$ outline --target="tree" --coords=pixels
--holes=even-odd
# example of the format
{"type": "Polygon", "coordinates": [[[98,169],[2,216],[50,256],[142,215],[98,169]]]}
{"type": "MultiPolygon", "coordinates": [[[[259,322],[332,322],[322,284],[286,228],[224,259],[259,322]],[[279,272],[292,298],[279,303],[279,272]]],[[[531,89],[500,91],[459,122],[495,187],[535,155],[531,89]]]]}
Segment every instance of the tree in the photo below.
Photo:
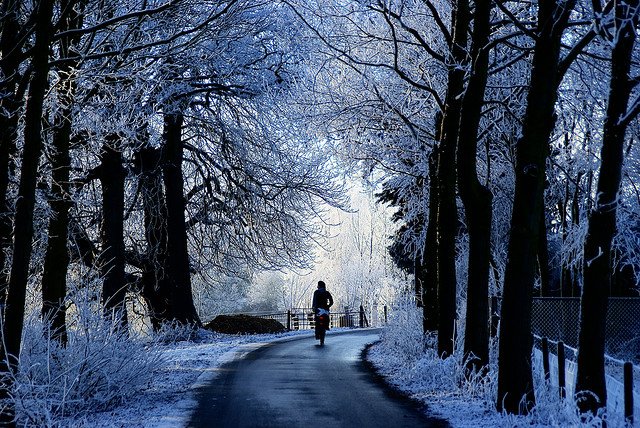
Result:
{"type": "Polygon", "coordinates": [[[467,358],[474,356],[469,368],[477,370],[489,363],[488,302],[492,207],[492,195],[489,189],[480,183],[477,174],[477,144],[481,115],[488,75],[490,46],[489,48],[491,0],[476,0],[475,5],[471,49],[472,69],[462,103],[457,146],[457,171],[459,192],[463,203],[469,236],[468,268],[467,279],[467,305],[464,353],[467,358]]]}
{"type": "MultiPolygon", "coordinates": [[[[589,214],[588,232],[584,245],[584,279],[581,298],[578,368],[576,383],[576,398],[581,411],[596,413],[599,408],[606,408],[607,400],[604,363],[608,298],[613,273],[612,242],[615,235],[620,186],[622,174],[624,141],[628,124],[637,115],[640,107],[637,100],[628,111],[628,103],[632,90],[637,84],[630,75],[638,23],[639,1],[615,1],[614,11],[615,17],[611,35],[606,30],[602,31],[612,45],[609,95],[602,137],[601,160],[596,191],[595,204],[589,214]]],[[[594,11],[596,15],[596,25],[601,26],[601,2],[594,2],[594,11]]]]}
{"type": "MultiPolygon", "coordinates": [[[[49,51],[52,33],[51,19],[54,0],[44,0],[37,4],[35,15],[35,38],[25,115],[24,145],[22,157],[20,181],[16,210],[12,258],[3,324],[2,328],[3,340],[0,353],[3,357],[0,367],[0,373],[6,374],[16,370],[20,350],[22,330],[24,319],[24,309],[29,266],[31,258],[33,231],[33,216],[38,168],[43,145],[41,120],[49,70],[49,51]]],[[[13,422],[12,408],[3,409],[0,416],[3,422],[13,422]]],[[[9,385],[5,384],[8,380],[6,376],[0,394],[0,398],[7,398],[9,385]]]]}
{"type": "Polygon", "coordinates": [[[544,1],[538,5],[537,28],[527,105],[521,136],[517,144],[516,178],[514,199],[510,230],[508,255],[504,283],[499,346],[499,370],[497,408],[512,413],[527,413],[535,401],[531,367],[532,338],[531,333],[531,302],[535,272],[535,263],[541,231],[540,221],[542,217],[546,159],[548,155],[549,139],[554,127],[554,111],[558,88],[561,81],[563,65],[559,63],[562,37],[575,1],[544,1]]]}

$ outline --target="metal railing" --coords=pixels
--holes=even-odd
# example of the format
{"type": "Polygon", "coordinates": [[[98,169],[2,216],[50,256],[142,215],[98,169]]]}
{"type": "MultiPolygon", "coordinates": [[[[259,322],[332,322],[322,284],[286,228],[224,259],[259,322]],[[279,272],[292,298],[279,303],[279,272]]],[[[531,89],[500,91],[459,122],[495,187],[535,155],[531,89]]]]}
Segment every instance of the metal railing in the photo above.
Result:
{"type": "MultiPolygon", "coordinates": [[[[315,329],[315,323],[314,314],[312,308],[293,308],[285,312],[258,314],[246,314],[262,318],[273,319],[278,321],[289,330],[296,330],[315,329]]],[[[339,327],[368,327],[369,323],[363,310],[359,311],[330,312],[330,325],[332,328],[339,327]]]]}
{"type": "MultiPolygon", "coordinates": [[[[312,308],[292,308],[285,312],[242,312],[242,315],[247,315],[259,318],[275,320],[279,322],[288,330],[302,330],[315,328],[315,320],[312,308]]],[[[359,310],[349,310],[337,312],[330,312],[330,328],[342,327],[355,328],[370,327],[371,323],[364,310],[361,306],[359,310]]],[[[386,324],[387,314],[387,309],[384,305],[382,319],[378,316],[373,319],[378,318],[378,322],[382,322],[383,319],[386,324]]],[[[233,314],[224,314],[227,315],[235,315],[233,314]]]]}

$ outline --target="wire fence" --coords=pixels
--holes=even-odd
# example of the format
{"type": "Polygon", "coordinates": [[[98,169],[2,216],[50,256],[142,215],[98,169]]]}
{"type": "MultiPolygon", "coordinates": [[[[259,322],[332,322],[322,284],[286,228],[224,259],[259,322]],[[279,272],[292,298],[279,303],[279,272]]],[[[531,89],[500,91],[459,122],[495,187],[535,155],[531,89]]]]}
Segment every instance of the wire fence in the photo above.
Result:
{"type": "MultiPolygon", "coordinates": [[[[576,348],[578,344],[580,304],[580,298],[544,297],[546,298],[534,298],[532,308],[532,334],[542,337],[546,337],[551,340],[564,342],[568,346],[576,348]]],[[[608,355],[620,358],[632,359],[636,362],[640,360],[640,298],[609,298],[606,326],[606,341],[605,348],[608,355]]]]}

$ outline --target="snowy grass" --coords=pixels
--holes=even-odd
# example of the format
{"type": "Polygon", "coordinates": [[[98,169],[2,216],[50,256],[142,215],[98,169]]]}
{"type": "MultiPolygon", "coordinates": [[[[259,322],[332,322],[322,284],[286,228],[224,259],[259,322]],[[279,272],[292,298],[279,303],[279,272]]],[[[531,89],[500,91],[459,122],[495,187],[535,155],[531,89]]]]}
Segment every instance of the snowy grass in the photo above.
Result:
{"type": "Polygon", "coordinates": [[[57,420],[53,426],[96,427],[177,427],[186,426],[197,403],[197,388],[205,384],[217,376],[218,370],[222,365],[249,352],[264,343],[292,336],[303,335],[313,335],[312,331],[298,331],[272,335],[225,335],[203,330],[190,334],[190,340],[180,340],[186,332],[180,331],[173,332],[166,330],[162,332],[161,339],[150,345],[147,351],[157,356],[160,364],[149,373],[149,383],[139,386],[133,396],[129,396],[116,405],[101,411],[80,414],[57,420]],[[176,341],[169,340],[175,336],[176,341]]]}
{"type": "MultiPolygon", "coordinates": [[[[21,358],[22,371],[16,380],[15,398],[21,425],[45,427],[185,427],[197,404],[197,389],[216,377],[222,365],[247,353],[268,342],[284,340],[292,336],[310,336],[314,333],[308,330],[272,335],[224,335],[202,330],[166,327],[150,341],[121,335],[117,330],[93,325],[89,328],[70,332],[69,347],[62,349],[42,338],[42,326],[35,317],[26,324],[23,354],[21,358]]],[[[435,337],[422,337],[420,311],[409,305],[392,313],[389,324],[381,333],[381,341],[370,348],[368,358],[389,383],[427,405],[430,413],[448,420],[453,427],[581,427],[599,427],[603,423],[599,417],[586,422],[579,419],[573,400],[559,400],[557,387],[544,383],[538,356],[534,360],[537,405],[527,417],[500,414],[494,409],[497,392],[497,368],[493,362],[486,377],[474,376],[467,380],[464,375],[464,362],[457,353],[446,359],[437,358],[435,337]]],[[[624,427],[621,415],[612,412],[607,419],[608,427],[624,427]]],[[[496,362],[497,346],[493,343],[491,349],[491,360],[496,362]]]]}
{"type": "Polygon", "coordinates": [[[534,358],[534,379],[537,404],[528,416],[516,416],[497,412],[495,406],[497,394],[497,343],[491,343],[491,363],[486,377],[474,376],[467,380],[464,375],[464,364],[459,351],[447,359],[437,358],[435,337],[424,338],[421,332],[421,312],[410,303],[405,303],[393,313],[388,327],[381,335],[381,341],[369,349],[368,359],[388,382],[411,397],[424,403],[433,415],[448,420],[453,427],[462,428],[483,426],[500,427],[600,427],[605,419],[608,427],[625,427],[623,416],[618,409],[608,414],[581,420],[573,399],[559,399],[557,386],[545,382],[540,358],[534,358]]]}

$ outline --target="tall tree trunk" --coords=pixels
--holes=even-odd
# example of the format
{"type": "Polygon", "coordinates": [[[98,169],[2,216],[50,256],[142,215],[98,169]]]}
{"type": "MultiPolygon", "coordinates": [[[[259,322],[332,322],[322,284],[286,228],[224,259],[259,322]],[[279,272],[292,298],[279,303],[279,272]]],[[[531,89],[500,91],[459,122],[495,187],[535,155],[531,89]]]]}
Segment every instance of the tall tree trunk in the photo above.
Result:
{"type": "Polygon", "coordinates": [[[156,331],[161,327],[162,323],[171,320],[171,312],[169,304],[170,298],[170,287],[169,276],[166,270],[168,262],[167,221],[166,203],[162,186],[161,163],[161,155],[160,150],[152,147],[144,146],[138,153],[138,159],[140,175],[140,183],[142,191],[144,211],[145,237],[147,242],[146,265],[142,275],[142,281],[143,285],[142,294],[147,304],[152,325],[156,331]]]}
{"type": "Polygon", "coordinates": [[[0,304],[4,305],[6,299],[8,280],[5,267],[6,263],[6,252],[12,244],[12,205],[8,200],[7,192],[11,170],[11,156],[15,153],[18,134],[18,111],[22,103],[20,94],[17,93],[20,76],[18,70],[21,52],[18,15],[22,6],[20,1],[14,0],[7,0],[0,3],[0,77],[0,91],[1,95],[0,100],[0,135],[0,304]]]}
{"type": "Polygon", "coordinates": [[[584,247],[584,281],[581,299],[578,368],[576,383],[576,395],[579,407],[583,412],[590,411],[595,413],[599,408],[605,408],[607,402],[604,364],[606,315],[607,311],[609,286],[613,272],[611,258],[613,238],[616,232],[616,217],[623,162],[623,146],[628,121],[621,119],[626,115],[629,97],[633,86],[629,76],[636,33],[637,18],[639,2],[635,0],[619,1],[615,5],[615,15],[617,32],[612,52],[610,88],[601,149],[601,162],[597,186],[595,205],[589,215],[588,231],[584,247]]]}
{"type": "MultiPolygon", "coordinates": [[[[52,157],[51,155],[52,179],[50,206],[52,213],[49,221],[48,240],[44,263],[44,267],[42,279],[42,292],[43,302],[42,315],[49,328],[49,336],[66,346],[67,336],[65,321],[66,311],[64,303],[66,295],[66,279],[70,256],[67,245],[68,241],[70,198],[70,143],[72,127],[72,107],[76,84],[73,72],[77,64],[68,63],[60,68],[58,73],[61,78],[59,95],[60,99],[60,111],[56,112],[54,120],[52,157]]],[[[78,10],[72,8],[65,20],[64,30],[79,28],[81,24],[81,16],[78,10]]],[[[60,42],[60,52],[63,57],[68,55],[73,46],[77,42],[77,38],[63,38],[60,42]]],[[[63,1],[62,10],[71,6],[68,1],[63,1]]]]}
{"type": "Polygon", "coordinates": [[[439,316],[437,268],[437,232],[436,227],[437,223],[438,201],[437,160],[438,159],[437,148],[434,148],[428,159],[429,165],[429,211],[422,265],[423,271],[421,272],[423,284],[422,288],[423,292],[423,333],[438,331],[439,316]]]}
{"type": "Polygon", "coordinates": [[[437,218],[437,239],[438,287],[439,309],[438,354],[444,358],[454,353],[457,285],[455,259],[456,251],[455,247],[457,230],[456,179],[456,149],[460,117],[461,101],[464,85],[465,70],[463,66],[467,61],[466,55],[467,35],[469,23],[469,8],[467,0],[457,0],[452,15],[453,40],[451,47],[451,63],[449,67],[447,93],[441,131],[438,165],[438,192],[439,198],[437,218]]]}
{"type": "Polygon", "coordinates": [[[102,302],[106,316],[126,327],[127,321],[125,299],[127,289],[125,281],[125,262],[123,230],[124,226],[124,189],[126,174],[123,164],[122,154],[119,150],[120,144],[120,137],[116,135],[110,135],[102,148],[101,157],[102,209],[101,238],[102,242],[102,250],[100,256],[100,264],[103,282],[102,302]]]}
{"type": "Polygon", "coordinates": [[[512,215],[501,314],[497,408],[512,413],[527,413],[535,403],[531,364],[532,341],[531,330],[531,302],[536,270],[536,259],[539,245],[540,221],[542,217],[545,174],[545,165],[549,150],[549,139],[554,126],[554,110],[560,78],[558,71],[561,38],[575,0],[542,2],[538,3],[538,28],[525,115],[522,132],[517,147],[515,194],[512,215]]]}
{"type": "MultiPolygon", "coordinates": [[[[22,157],[20,182],[16,204],[16,215],[13,236],[13,253],[5,311],[2,327],[3,338],[1,352],[0,373],[12,372],[16,369],[20,351],[29,268],[32,250],[33,228],[33,216],[35,201],[35,193],[39,163],[43,145],[42,136],[42,121],[44,99],[48,84],[49,64],[48,60],[52,29],[51,20],[54,0],[44,0],[37,3],[35,23],[35,41],[33,52],[30,82],[25,114],[24,143],[22,157]]],[[[13,424],[13,409],[8,407],[3,409],[0,415],[0,423],[13,424]]],[[[0,391],[0,399],[8,398],[9,386],[5,383],[0,391]]],[[[4,382],[11,382],[6,377],[4,382]]]]}
{"type": "Polygon", "coordinates": [[[182,173],[183,144],[182,139],[182,127],[184,119],[182,113],[166,113],[164,119],[163,176],[166,194],[167,218],[168,257],[167,272],[170,278],[171,290],[172,318],[181,323],[187,324],[202,325],[195,308],[192,295],[188,249],[185,211],[186,207],[183,191],[184,181],[182,173]]]}
{"type": "Polygon", "coordinates": [[[49,202],[52,212],[49,222],[47,247],[45,256],[42,280],[42,296],[43,300],[42,315],[43,319],[49,328],[49,336],[63,344],[66,344],[67,338],[65,320],[66,311],[64,301],[66,294],[66,278],[70,257],[67,246],[70,201],[69,196],[70,156],[69,152],[71,128],[71,105],[63,106],[63,112],[56,116],[53,138],[53,152],[51,157],[52,173],[51,198],[49,202]]]}
{"type": "Polygon", "coordinates": [[[480,183],[477,172],[477,143],[481,114],[488,75],[488,65],[489,51],[487,47],[490,33],[491,0],[476,0],[475,5],[473,34],[472,39],[472,70],[464,97],[461,110],[460,129],[458,139],[458,185],[465,212],[469,233],[468,277],[467,294],[466,325],[464,347],[465,358],[475,357],[469,360],[468,369],[476,371],[489,363],[489,311],[488,302],[492,208],[492,195],[488,188],[480,183]]]}

